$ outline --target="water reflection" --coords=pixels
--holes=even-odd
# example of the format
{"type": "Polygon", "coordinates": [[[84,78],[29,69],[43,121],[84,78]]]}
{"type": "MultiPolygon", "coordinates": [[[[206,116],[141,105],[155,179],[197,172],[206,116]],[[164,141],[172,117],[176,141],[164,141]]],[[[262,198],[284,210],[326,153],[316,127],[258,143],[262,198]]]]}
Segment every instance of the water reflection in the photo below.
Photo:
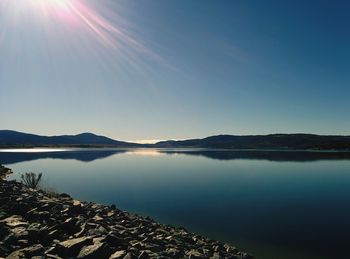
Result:
{"type": "Polygon", "coordinates": [[[350,152],[322,151],[291,151],[269,150],[237,150],[233,151],[229,150],[162,150],[158,152],[169,154],[184,154],[189,155],[202,156],[213,159],[223,160],[246,159],[253,159],[273,161],[281,161],[279,162],[288,161],[301,161],[299,162],[306,161],[331,160],[350,160],[350,152]]]}
{"type": "Polygon", "coordinates": [[[14,149],[10,150],[1,150],[0,155],[0,163],[5,164],[12,164],[21,162],[47,158],[58,159],[72,159],[84,162],[90,162],[99,159],[106,158],[113,155],[121,154],[149,156],[172,155],[177,155],[179,154],[195,156],[201,156],[212,159],[223,160],[249,159],[285,162],[289,161],[302,162],[324,160],[350,160],[350,152],[316,151],[290,151],[268,150],[221,150],[199,149],[72,149],[42,150],[33,149],[17,150],[14,149]]]}
{"type": "Polygon", "coordinates": [[[94,201],[106,204],[116,204],[121,209],[149,216],[163,223],[186,227],[190,231],[237,245],[241,249],[253,253],[260,259],[307,259],[350,258],[348,244],[350,229],[350,153],[333,152],[243,151],[188,149],[160,149],[88,150],[84,149],[61,152],[35,153],[8,153],[0,152],[0,163],[7,165],[15,172],[10,178],[20,180],[20,173],[28,171],[43,172],[44,184],[60,192],[66,192],[79,199],[94,201]]]}
{"type": "Polygon", "coordinates": [[[24,152],[0,152],[0,164],[12,164],[21,162],[30,161],[49,158],[54,159],[72,159],[84,162],[90,162],[98,159],[102,159],[117,154],[125,153],[127,150],[99,150],[88,149],[84,150],[71,150],[43,152],[28,152],[28,149],[24,152]]]}

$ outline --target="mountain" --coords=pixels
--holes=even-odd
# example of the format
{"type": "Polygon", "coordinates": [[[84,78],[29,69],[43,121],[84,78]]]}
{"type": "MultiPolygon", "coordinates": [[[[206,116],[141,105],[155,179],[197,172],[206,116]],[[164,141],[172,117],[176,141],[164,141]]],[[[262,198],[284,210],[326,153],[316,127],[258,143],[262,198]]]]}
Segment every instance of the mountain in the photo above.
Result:
{"type": "Polygon", "coordinates": [[[246,136],[224,135],[211,136],[203,139],[195,139],[176,141],[172,140],[159,142],[154,145],[155,147],[164,148],[186,147],[199,148],[213,148],[236,149],[306,149],[329,150],[350,150],[350,136],[341,136],[306,134],[271,134],[269,135],[256,135],[246,136]]]}
{"type": "Polygon", "coordinates": [[[212,136],[201,139],[193,139],[176,141],[174,140],[162,141],[155,144],[141,144],[119,141],[103,136],[96,135],[92,133],[84,133],[76,135],[44,136],[31,134],[8,130],[0,130],[0,147],[22,147],[45,146],[64,146],[87,147],[142,147],[165,148],[205,148],[228,149],[269,149],[292,150],[304,150],[308,149],[321,150],[350,150],[350,136],[323,135],[307,134],[279,134],[242,136],[232,135],[222,135],[212,136]]]}
{"type": "Polygon", "coordinates": [[[8,130],[0,130],[0,147],[12,147],[14,146],[19,147],[42,146],[102,146],[125,147],[134,147],[139,146],[138,144],[114,140],[103,136],[96,135],[92,133],[84,133],[76,135],[47,136],[43,136],[31,134],[8,130]]]}

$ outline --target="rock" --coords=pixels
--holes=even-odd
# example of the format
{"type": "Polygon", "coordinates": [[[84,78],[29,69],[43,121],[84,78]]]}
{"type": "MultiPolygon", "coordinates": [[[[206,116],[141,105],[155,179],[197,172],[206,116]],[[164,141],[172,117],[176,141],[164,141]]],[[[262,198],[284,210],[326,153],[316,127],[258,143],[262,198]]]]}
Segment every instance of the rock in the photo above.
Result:
{"type": "Polygon", "coordinates": [[[25,251],[19,250],[12,252],[11,254],[6,257],[6,259],[22,259],[26,258],[26,256],[24,252],[25,251]]]}
{"type": "Polygon", "coordinates": [[[119,250],[121,251],[116,251],[115,253],[111,255],[109,259],[115,259],[124,258],[126,254],[126,251],[124,250],[119,250]]]}
{"type": "Polygon", "coordinates": [[[87,230],[88,235],[94,236],[92,235],[104,235],[108,233],[108,232],[105,228],[101,226],[97,226],[97,228],[88,230],[88,232],[87,230]]]}
{"type": "Polygon", "coordinates": [[[10,232],[14,234],[17,240],[19,239],[23,239],[28,238],[29,234],[25,227],[17,227],[10,230],[10,232]]]}
{"type": "Polygon", "coordinates": [[[125,259],[137,259],[137,258],[134,253],[130,252],[129,252],[122,258],[125,259]]]}
{"type": "Polygon", "coordinates": [[[110,247],[121,247],[126,245],[126,242],[123,240],[124,239],[112,233],[109,233],[105,238],[105,240],[110,247]]]}
{"type": "Polygon", "coordinates": [[[144,251],[142,251],[138,257],[138,259],[148,259],[149,257],[148,253],[144,251]]]}
{"type": "Polygon", "coordinates": [[[23,217],[19,215],[15,215],[8,217],[0,221],[0,222],[4,223],[9,227],[19,227],[24,226],[24,227],[28,225],[28,222],[24,221],[23,217]]]}
{"type": "Polygon", "coordinates": [[[0,240],[2,240],[10,233],[8,227],[7,227],[3,224],[4,225],[0,225],[0,240]]]}
{"type": "Polygon", "coordinates": [[[209,258],[212,259],[220,259],[220,254],[216,252],[209,258]]]}
{"type": "Polygon", "coordinates": [[[69,235],[76,233],[80,231],[80,227],[78,223],[77,225],[78,219],[75,217],[71,217],[67,219],[62,223],[61,227],[65,233],[67,233],[69,235]]]}
{"type": "Polygon", "coordinates": [[[50,231],[47,236],[48,239],[51,240],[57,239],[60,235],[60,231],[56,229],[57,230],[50,231]]]}
{"type": "Polygon", "coordinates": [[[81,238],[77,238],[66,240],[57,244],[55,251],[58,255],[63,256],[76,256],[80,251],[82,247],[88,245],[92,244],[92,237],[79,237],[81,238]]]}
{"type": "Polygon", "coordinates": [[[7,247],[2,244],[0,244],[0,258],[3,257],[4,257],[10,253],[10,251],[7,247]]]}
{"type": "Polygon", "coordinates": [[[151,243],[146,243],[144,246],[145,249],[148,250],[152,251],[153,252],[159,252],[164,250],[166,249],[161,246],[157,244],[151,243]]]}
{"type": "Polygon", "coordinates": [[[173,258],[180,258],[182,254],[177,248],[170,248],[166,249],[167,256],[168,255],[173,258]]]}
{"type": "Polygon", "coordinates": [[[5,212],[1,211],[0,212],[0,220],[1,220],[7,217],[7,214],[5,212]]]}
{"type": "Polygon", "coordinates": [[[86,231],[86,223],[84,223],[79,226],[80,228],[79,232],[75,233],[74,235],[75,237],[79,237],[83,236],[86,231]]]}
{"type": "Polygon", "coordinates": [[[28,204],[21,202],[20,203],[16,203],[12,205],[11,210],[14,214],[23,215],[25,215],[31,208],[28,204]]]}
{"type": "Polygon", "coordinates": [[[38,244],[25,248],[13,252],[7,257],[5,258],[10,259],[28,258],[31,258],[35,256],[38,256],[43,255],[44,251],[44,247],[40,244],[38,244]]]}
{"type": "Polygon", "coordinates": [[[82,204],[81,201],[77,200],[73,200],[73,206],[80,206],[81,208],[82,204]]]}
{"type": "Polygon", "coordinates": [[[105,220],[103,218],[97,215],[92,218],[94,219],[92,220],[99,221],[105,220]]]}
{"type": "Polygon", "coordinates": [[[90,259],[99,258],[107,258],[110,256],[111,252],[108,246],[104,243],[97,242],[92,245],[86,246],[83,247],[77,257],[78,258],[90,259]]]}
{"type": "Polygon", "coordinates": [[[69,211],[71,211],[69,212],[75,214],[79,214],[83,213],[83,205],[82,207],[81,203],[76,203],[71,206],[69,211]]]}
{"type": "Polygon", "coordinates": [[[71,198],[71,196],[65,193],[62,193],[58,195],[62,198],[71,198]]]}
{"type": "Polygon", "coordinates": [[[38,223],[31,223],[27,229],[29,235],[29,239],[33,241],[44,241],[44,240],[47,235],[47,228],[42,228],[42,226],[38,223]]]}
{"type": "Polygon", "coordinates": [[[62,259],[62,257],[56,256],[58,255],[46,254],[46,258],[49,259],[62,259]]]}
{"type": "Polygon", "coordinates": [[[185,254],[190,258],[203,258],[204,256],[203,254],[198,251],[194,249],[191,250],[185,254]]]}

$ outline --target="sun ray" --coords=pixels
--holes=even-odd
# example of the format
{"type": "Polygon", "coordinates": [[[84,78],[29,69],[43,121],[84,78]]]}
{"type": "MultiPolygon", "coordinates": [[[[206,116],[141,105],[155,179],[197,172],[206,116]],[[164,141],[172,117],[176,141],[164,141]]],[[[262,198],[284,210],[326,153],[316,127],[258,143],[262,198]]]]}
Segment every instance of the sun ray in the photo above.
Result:
{"type": "MultiPolygon", "coordinates": [[[[12,19],[21,21],[23,14],[28,13],[35,14],[36,19],[41,16],[46,20],[46,25],[53,21],[57,21],[62,24],[66,25],[66,28],[71,31],[75,29],[78,31],[85,31],[95,41],[107,48],[115,49],[119,56],[131,63],[136,67],[141,63],[140,55],[145,55],[149,58],[153,59],[166,65],[166,62],[158,55],[149,48],[144,45],[136,36],[129,33],[124,21],[119,23],[117,19],[121,16],[117,13],[113,13],[113,22],[109,21],[107,17],[105,17],[98,12],[96,8],[86,1],[78,0],[0,0],[0,16],[1,10],[12,9],[10,13],[14,13],[12,19]]],[[[95,4],[103,7],[103,2],[95,2],[95,4]]],[[[0,41],[2,36],[0,31],[0,41]]]]}

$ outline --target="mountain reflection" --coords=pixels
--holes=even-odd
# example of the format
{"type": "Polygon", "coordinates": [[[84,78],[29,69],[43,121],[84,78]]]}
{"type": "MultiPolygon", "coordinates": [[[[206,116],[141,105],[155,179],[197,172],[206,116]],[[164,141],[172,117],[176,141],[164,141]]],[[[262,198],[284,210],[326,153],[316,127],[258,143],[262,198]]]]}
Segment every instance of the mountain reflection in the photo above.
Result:
{"type": "Polygon", "coordinates": [[[48,158],[55,159],[72,159],[84,162],[90,162],[99,159],[103,159],[116,154],[142,155],[146,156],[165,155],[180,155],[200,156],[212,159],[223,160],[248,159],[252,159],[273,161],[286,162],[290,161],[299,162],[326,160],[350,160],[350,152],[316,151],[292,151],[262,150],[226,150],[180,149],[123,149],[113,150],[83,149],[81,150],[69,150],[50,152],[14,152],[13,150],[10,152],[0,152],[0,164],[12,164],[22,162],[48,158]]]}
{"type": "Polygon", "coordinates": [[[168,150],[160,152],[170,154],[181,154],[198,156],[202,156],[208,158],[220,160],[248,159],[253,159],[273,161],[288,162],[293,161],[297,162],[325,160],[350,160],[350,152],[318,151],[291,151],[269,150],[270,151],[262,150],[234,150],[236,151],[228,150],[168,150]]]}
{"type": "Polygon", "coordinates": [[[116,154],[125,153],[127,150],[73,150],[75,151],[41,152],[0,152],[0,164],[12,164],[22,162],[48,158],[55,159],[72,159],[77,160],[83,162],[90,162],[98,159],[102,159],[116,154]]]}

